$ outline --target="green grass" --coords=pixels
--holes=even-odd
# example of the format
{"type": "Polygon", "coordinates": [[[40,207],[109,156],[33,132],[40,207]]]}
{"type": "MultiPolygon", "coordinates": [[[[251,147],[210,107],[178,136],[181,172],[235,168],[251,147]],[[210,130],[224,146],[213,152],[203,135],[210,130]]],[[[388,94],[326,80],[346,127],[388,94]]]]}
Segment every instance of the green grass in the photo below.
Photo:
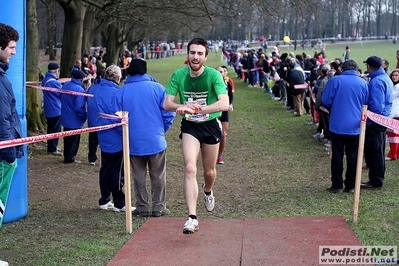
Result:
{"type": "MultiPolygon", "coordinates": [[[[234,110],[231,114],[230,127],[224,165],[218,167],[218,176],[215,186],[216,205],[214,213],[207,213],[199,199],[198,214],[200,218],[209,219],[228,218],[232,219],[263,217],[307,216],[343,216],[363,245],[399,245],[399,200],[398,196],[399,178],[399,161],[387,162],[385,185],[383,191],[361,191],[358,223],[352,223],[353,195],[345,194],[335,195],[324,191],[330,184],[330,160],[322,144],[313,138],[316,128],[305,124],[310,121],[310,116],[296,117],[284,109],[281,102],[271,100],[269,95],[257,88],[249,88],[230,71],[236,85],[234,110]]],[[[39,145],[29,145],[29,178],[29,215],[22,220],[4,225],[0,230],[0,260],[8,261],[12,265],[106,265],[132,236],[125,233],[125,215],[97,210],[98,190],[98,171],[86,165],[75,166],[73,172],[44,153],[46,149],[39,145]]],[[[167,179],[167,204],[172,213],[170,217],[183,217],[187,215],[182,189],[182,177],[183,173],[181,143],[178,137],[180,119],[176,118],[175,122],[167,135],[168,144],[167,179]]],[[[395,64],[396,47],[390,42],[350,43],[353,58],[359,62],[374,54],[380,55],[395,64]]],[[[185,59],[183,55],[160,60],[148,61],[148,72],[165,86],[173,72],[184,64],[185,59]]],[[[327,46],[327,57],[332,59],[341,55],[345,44],[327,46]]],[[[212,67],[222,64],[220,55],[209,54],[207,64],[212,67]]],[[[86,156],[87,137],[82,137],[80,156],[86,156]]],[[[142,225],[145,219],[134,217],[133,222],[134,232],[142,225]]],[[[362,171],[363,180],[367,180],[367,171],[362,171]]],[[[201,183],[201,167],[199,167],[198,182],[201,183]]]]}

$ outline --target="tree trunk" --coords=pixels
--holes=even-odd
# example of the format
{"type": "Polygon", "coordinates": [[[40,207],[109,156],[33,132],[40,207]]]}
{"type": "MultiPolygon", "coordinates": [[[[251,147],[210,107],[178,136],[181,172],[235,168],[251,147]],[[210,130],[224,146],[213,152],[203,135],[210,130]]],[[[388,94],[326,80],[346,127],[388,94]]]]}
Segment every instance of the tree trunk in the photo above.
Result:
{"type": "Polygon", "coordinates": [[[392,9],[393,17],[392,30],[391,34],[394,36],[398,35],[397,34],[397,15],[396,11],[397,9],[397,5],[396,7],[397,1],[395,0],[393,0],[392,9]]]}
{"type": "Polygon", "coordinates": [[[82,51],[84,55],[85,53],[90,54],[91,52],[90,48],[91,48],[93,40],[100,32],[97,30],[93,30],[93,25],[95,22],[95,17],[96,13],[95,12],[94,7],[88,7],[88,9],[85,15],[84,20],[83,29],[82,50],[82,51]]]}
{"type": "Polygon", "coordinates": [[[371,13],[370,11],[371,7],[371,3],[368,3],[367,10],[368,14],[367,12],[367,36],[371,36],[371,17],[370,19],[371,13]]]}
{"type": "Polygon", "coordinates": [[[106,36],[107,58],[107,66],[111,65],[112,64],[116,64],[118,59],[118,52],[120,51],[120,47],[123,43],[125,40],[124,36],[122,31],[120,31],[119,23],[114,22],[108,25],[106,36]]]}
{"type": "Polygon", "coordinates": [[[115,20],[110,16],[96,17],[98,10],[95,6],[88,6],[84,16],[83,29],[82,50],[83,54],[86,53],[91,54],[91,48],[94,44],[95,47],[101,45],[101,37],[99,42],[96,42],[96,39],[107,26],[110,23],[115,20]]]}
{"type": "Polygon", "coordinates": [[[381,9],[382,9],[381,5],[381,1],[378,1],[377,6],[378,4],[376,12],[376,36],[380,36],[384,34],[381,31],[381,11],[382,13],[381,9]]]}
{"type": "Polygon", "coordinates": [[[53,16],[51,3],[46,0],[40,0],[44,5],[46,7],[47,15],[47,26],[48,24],[47,31],[47,35],[48,39],[47,42],[49,59],[50,61],[54,61],[56,56],[53,49],[54,44],[53,42],[54,38],[54,34],[55,24],[53,16]]]}
{"type": "Polygon", "coordinates": [[[65,15],[65,19],[63,39],[63,43],[61,57],[61,70],[60,77],[70,77],[72,68],[76,60],[81,59],[82,55],[83,24],[84,18],[86,11],[86,7],[82,4],[80,0],[73,0],[67,1],[57,0],[60,4],[64,11],[65,15]]]}
{"type": "MultiPolygon", "coordinates": [[[[36,4],[36,0],[27,0],[26,4],[27,14],[27,21],[26,25],[27,29],[26,48],[26,81],[38,81],[38,32],[37,23],[36,4]]],[[[27,91],[27,113],[28,129],[32,131],[43,131],[45,127],[42,122],[41,116],[43,112],[42,113],[42,108],[41,95],[40,91],[36,89],[28,88],[27,91]]]]}

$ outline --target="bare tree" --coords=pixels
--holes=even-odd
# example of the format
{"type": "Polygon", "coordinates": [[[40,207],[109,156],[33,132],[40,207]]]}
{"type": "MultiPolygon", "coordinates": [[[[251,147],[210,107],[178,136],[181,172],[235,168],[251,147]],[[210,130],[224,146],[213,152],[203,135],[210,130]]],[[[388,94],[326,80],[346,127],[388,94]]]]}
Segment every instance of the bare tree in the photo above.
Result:
{"type": "MultiPolygon", "coordinates": [[[[37,23],[36,4],[36,0],[27,0],[26,4],[27,20],[26,26],[27,30],[26,53],[26,81],[38,81],[38,34],[37,23]]],[[[43,131],[45,127],[43,123],[41,118],[42,110],[41,99],[40,95],[39,90],[28,88],[27,91],[27,114],[28,128],[33,131],[43,131]]]]}
{"type": "Polygon", "coordinates": [[[63,38],[63,43],[61,57],[61,70],[60,77],[70,77],[70,70],[74,64],[76,60],[81,58],[82,54],[83,23],[86,11],[86,7],[81,0],[55,0],[60,4],[64,11],[65,15],[65,20],[63,38]]]}
{"type": "Polygon", "coordinates": [[[53,41],[54,39],[54,34],[55,24],[53,16],[53,2],[52,2],[48,0],[40,0],[44,5],[46,7],[47,15],[47,34],[48,38],[47,39],[47,43],[49,59],[51,61],[55,60],[56,55],[55,55],[53,47],[54,45],[53,41]]]}
{"type": "Polygon", "coordinates": [[[392,30],[392,35],[396,36],[397,34],[397,2],[398,4],[397,0],[392,0],[392,10],[393,18],[392,27],[391,32],[392,30]]]}

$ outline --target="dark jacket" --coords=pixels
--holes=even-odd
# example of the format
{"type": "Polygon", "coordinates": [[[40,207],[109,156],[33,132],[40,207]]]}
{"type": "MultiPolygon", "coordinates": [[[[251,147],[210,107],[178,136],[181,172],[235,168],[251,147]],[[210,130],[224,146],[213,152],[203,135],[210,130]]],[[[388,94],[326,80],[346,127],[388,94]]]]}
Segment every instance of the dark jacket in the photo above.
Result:
{"type": "Polygon", "coordinates": [[[301,88],[299,89],[295,89],[295,85],[301,85],[305,84],[305,80],[303,71],[302,71],[298,68],[294,68],[289,71],[288,79],[289,85],[293,90],[293,95],[298,95],[302,93],[306,92],[306,89],[301,88]]]}
{"type": "MultiPolygon", "coordinates": [[[[8,63],[0,63],[0,141],[11,140],[22,137],[22,129],[20,119],[16,109],[16,102],[12,85],[5,74],[8,69],[8,63]]],[[[6,160],[9,163],[13,163],[17,158],[21,158],[24,154],[23,153],[22,145],[1,149],[0,150],[0,161],[6,160]]]]}
{"type": "Polygon", "coordinates": [[[242,69],[246,69],[244,70],[248,69],[248,56],[245,56],[241,59],[242,69]]]}

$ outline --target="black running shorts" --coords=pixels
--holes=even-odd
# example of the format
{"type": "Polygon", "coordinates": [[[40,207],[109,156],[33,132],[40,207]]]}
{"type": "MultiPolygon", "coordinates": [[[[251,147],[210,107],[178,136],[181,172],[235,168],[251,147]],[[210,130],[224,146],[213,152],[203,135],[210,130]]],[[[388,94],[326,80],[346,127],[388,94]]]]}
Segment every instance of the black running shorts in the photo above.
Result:
{"type": "Polygon", "coordinates": [[[229,112],[227,111],[223,111],[221,116],[220,119],[221,122],[229,122],[229,112]]]}
{"type": "Polygon", "coordinates": [[[182,138],[182,133],[186,133],[191,135],[197,139],[200,143],[211,144],[216,144],[220,142],[222,135],[222,130],[220,121],[218,119],[214,119],[201,123],[197,123],[190,121],[185,120],[187,119],[182,119],[181,126],[181,133],[179,137],[182,138]]]}

